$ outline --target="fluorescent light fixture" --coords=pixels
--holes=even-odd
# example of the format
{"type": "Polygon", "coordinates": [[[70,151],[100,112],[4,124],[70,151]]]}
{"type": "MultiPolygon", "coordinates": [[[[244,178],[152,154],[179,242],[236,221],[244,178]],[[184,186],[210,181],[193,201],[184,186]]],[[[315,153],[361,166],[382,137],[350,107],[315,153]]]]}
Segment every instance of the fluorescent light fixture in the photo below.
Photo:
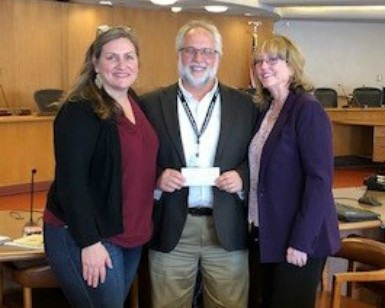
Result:
{"type": "Polygon", "coordinates": [[[114,4],[110,1],[108,0],[100,0],[99,3],[100,5],[111,6],[114,4]]]}
{"type": "Polygon", "coordinates": [[[173,6],[172,8],[171,6],[171,10],[173,13],[177,13],[182,11],[182,7],[177,7],[173,6]]]}
{"type": "Polygon", "coordinates": [[[176,0],[150,0],[151,3],[158,5],[166,6],[167,5],[172,5],[178,1],[176,0]]]}
{"type": "Polygon", "coordinates": [[[228,6],[222,6],[218,5],[218,6],[211,5],[209,6],[205,6],[206,11],[213,13],[219,13],[226,12],[228,10],[228,6]]]}

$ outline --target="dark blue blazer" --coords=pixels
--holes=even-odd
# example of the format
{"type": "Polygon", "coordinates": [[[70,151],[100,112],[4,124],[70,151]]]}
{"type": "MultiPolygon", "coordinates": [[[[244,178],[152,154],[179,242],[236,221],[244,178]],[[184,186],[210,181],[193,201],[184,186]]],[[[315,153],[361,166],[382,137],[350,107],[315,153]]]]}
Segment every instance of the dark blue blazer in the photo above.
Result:
{"type": "Polygon", "coordinates": [[[259,211],[261,262],[280,262],[286,260],[286,251],[289,246],[305,252],[311,257],[323,257],[334,253],[339,248],[340,240],[336,212],[332,194],[333,166],[332,134],[330,122],[326,113],[313,95],[302,93],[291,92],[288,97],[274,126],[265,144],[261,158],[258,188],[257,188],[259,211]]]}

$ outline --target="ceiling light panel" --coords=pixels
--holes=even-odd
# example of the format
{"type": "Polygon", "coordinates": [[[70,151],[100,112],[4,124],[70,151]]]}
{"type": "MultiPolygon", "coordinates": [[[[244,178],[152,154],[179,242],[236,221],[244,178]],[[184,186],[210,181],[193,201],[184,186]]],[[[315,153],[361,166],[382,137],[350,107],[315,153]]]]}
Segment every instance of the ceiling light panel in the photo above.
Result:
{"type": "Polygon", "coordinates": [[[158,5],[166,6],[168,5],[172,5],[176,3],[178,1],[176,0],[150,0],[151,3],[158,5]]]}
{"type": "Polygon", "coordinates": [[[210,6],[205,6],[205,10],[212,13],[222,13],[227,11],[228,10],[228,6],[214,5],[210,6]]]}

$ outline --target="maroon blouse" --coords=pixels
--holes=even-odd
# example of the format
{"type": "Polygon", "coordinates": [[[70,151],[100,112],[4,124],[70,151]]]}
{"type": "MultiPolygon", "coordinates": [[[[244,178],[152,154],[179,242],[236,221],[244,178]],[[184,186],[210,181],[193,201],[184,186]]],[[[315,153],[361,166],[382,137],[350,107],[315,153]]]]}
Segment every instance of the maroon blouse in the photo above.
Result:
{"type": "Polygon", "coordinates": [[[156,164],[158,145],[157,135],[139,107],[132,99],[131,102],[133,110],[135,116],[136,124],[132,123],[123,115],[117,117],[117,123],[119,134],[121,149],[122,173],[122,184],[123,216],[124,232],[109,239],[112,242],[120,246],[127,247],[132,247],[144,244],[149,240],[152,234],[152,220],[153,194],[155,186],[156,174],[156,164]]]}

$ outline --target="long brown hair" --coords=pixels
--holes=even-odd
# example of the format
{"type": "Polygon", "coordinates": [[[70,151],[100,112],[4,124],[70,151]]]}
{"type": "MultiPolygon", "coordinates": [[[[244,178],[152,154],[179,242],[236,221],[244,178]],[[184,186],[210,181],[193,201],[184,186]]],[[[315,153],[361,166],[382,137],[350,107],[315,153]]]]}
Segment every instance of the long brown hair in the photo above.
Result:
{"type": "Polygon", "coordinates": [[[91,44],[86,53],[84,62],[79,75],[75,83],[74,87],[70,90],[68,95],[64,100],[68,102],[78,101],[80,99],[84,99],[92,102],[96,114],[102,119],[108,118],[113,114],[120,111],[120,107],[117,102],[110,97],[104,90],[103,88],[98,88],[95,83],[96,73],[94,68],[93,59],[99,59],[104,45],[114,40],[121,38],[126,38],[133,44],[137,55],[139,58],[139,49],[138,40],[130,28],[123,26],[117,26],[113,27],[110,27],[106,30],[99,33],[92,44],[91,44]]]}

